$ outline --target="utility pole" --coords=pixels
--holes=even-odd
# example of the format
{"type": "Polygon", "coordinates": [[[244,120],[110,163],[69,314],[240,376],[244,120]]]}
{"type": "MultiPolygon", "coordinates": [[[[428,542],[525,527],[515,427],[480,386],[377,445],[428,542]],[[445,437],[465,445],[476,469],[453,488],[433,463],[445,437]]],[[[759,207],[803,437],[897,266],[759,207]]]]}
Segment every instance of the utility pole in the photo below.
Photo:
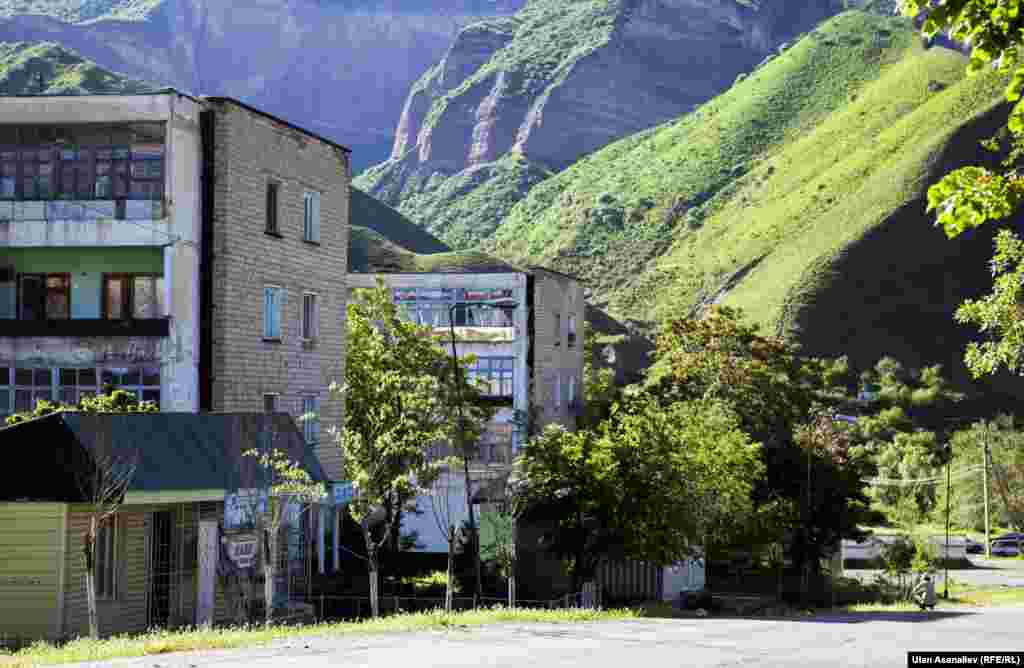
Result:
{"type": "Polygon", "coordinates": [[[949,596],[948,584],[949,580],[948,574],[949,554],[950,509],[951,473],[952,445],[950,441],[947,445],[947,462],[946,466],[947,472],[946,501],[946,531],[944,561],[945,572],[944,579],[944,589],[943,598],[948,600],[949,596]]]}
{"type": "Polygon", "coordinates": [[[988,470],[990,457],[989,442],[989,424],[986,420],[983,444],[983,498],[984,512],[985,534],[985,549],[986,559],[991,559],[990,515],[989,512],[989,493],[988,470]]]}

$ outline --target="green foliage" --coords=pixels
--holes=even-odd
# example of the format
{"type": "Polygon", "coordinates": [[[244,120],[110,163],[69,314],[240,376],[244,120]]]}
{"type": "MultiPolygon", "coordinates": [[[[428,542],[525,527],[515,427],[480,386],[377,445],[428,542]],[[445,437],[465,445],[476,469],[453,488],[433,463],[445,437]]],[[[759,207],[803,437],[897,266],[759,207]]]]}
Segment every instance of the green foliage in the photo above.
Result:
{"type": "MultiPolygon", "coordinates": [[[[992,421],[977,422],[955,433],[951,439],[953,456],[952,471],[961,474],[953,480],[950,500],[952,525],[979,531],[984,530],[984,488],[981,468],[985,443],[989,446],[990,459],[988,499],[992,528],[1002,525],[1012,526],[1019,531],[1024,531],[1024,433],[1012,417],[1003,415],[992,421]]],[[[945,485],[940,485],[934,519],[944,521],[945,485]]]]}
{"type": "MultiPolygon", "coordinates": [[[[415,592],[420,595],[436,594],[439,591],[443,591],[447,585],[447,573],[441,569],[427,574],[409,578],[404,581],[411,584],[415,592]]],[[[457,594],[461,593],[461,587],[459,581],[453,578],[452,584],[453,588],[453,593],[457,594]]]]}
{"type": "Polygon", "coordinates": [[[113,19],[125,21],[144,21],[165,0],[1,0],[0,5],[0,16],[5,18],[15,15],[41,15],[51,17],[69,23],[87,23],[103,19],[113,19]]]}
{"type": "Polygon", "coordinates": [[[139,402],[135,394],[124,390],[108,387],[105,393],[94,397],[84,396],[77,405],[66,405],[45,400],[37,400],[36,407],[32,411],[12,414],[6,418],[6,425],[13,425],[61,411],[77,411],[89,413],[151,413],[159,412],[159,406],[155,402],[147,401],[139,402]]]}
{"type": "Polygon", "coordinates": [[[356,493],[349,510],[366,532],[369,551],[373,552],[386,540],[395,516],[386,517],[383,537],[371,543],[369,535],[371,514],[385,508],[402,509],[419,494],[428,491],[446,461],[431,457],[430,448],[436,442],[457,442],[458,426],[454,413],[461,402],[466,448],[472,448],[491,413],[479,405],[479,390],[464,381],[469,359],[458,361],[459,390],[451,380],[451,360],[429,327],[422,327],[401,318],[388,290],[381,282],[375,290],[359,291],[347,306],[348,353],[343,387],[332,382],[331,393],[341,393],[349,406],[359,406],[359,410],[346,410],[343,428],[334,432],[343,456],[345,479],[351,481],[356,493]]]}
{"type": "Polygon", "coordinates": [[[507,577],[512,574],[516,557],[515,546],[514,515],[509,512],[483,512],[480,516],[480,557],[482,561],[492,564],[497,572],[503,577],[507,577]]]}
{"type": "Polygon", "coordinates": [[[251,458],[256,462],[262,474],[260,478],[265,480],[268,497],[267,513],[272,518],[269,526],[276,530],[283,520],[288,506],[297,503],[303,506],[321,501],[327,494],[325,487],[322,483],[314,482],[307,471],[296,462],[290,459],[286,453],[276,449],[251,449],[244,452],[243,456],[251,458]]]}
{"type": "Polygon", "coordinates": [[[0,95],[38,94],[105,93],[137,93],[152,90],[153,86],[103,69],[69,49],[53,42],[0,42],[0,95]],[[41,78],[42,89],[38,86],[41,78]]]}

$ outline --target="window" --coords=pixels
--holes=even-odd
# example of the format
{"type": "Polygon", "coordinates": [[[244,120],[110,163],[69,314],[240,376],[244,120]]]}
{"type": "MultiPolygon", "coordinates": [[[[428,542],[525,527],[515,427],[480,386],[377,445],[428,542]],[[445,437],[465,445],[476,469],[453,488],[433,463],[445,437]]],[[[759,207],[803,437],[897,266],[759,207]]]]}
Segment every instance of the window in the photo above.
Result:
{"type": "Polygon", "coordinates": [[[278,411],[278,403],[279,395],[275,393],[263,393],[263,413],[274,413],[278,411]]]}
{"type": "Polygon", "coordinates": [[[16,368],[13,370],[15,395],[14,412],[20,412],[33,410],[39,400],[53,401],[52,374],[49,368],[16,368]]]}
{"type": "Polygon", "coordinates": [[[577,337],[576,322],[576,315],[568,315],[568,326],[567,343],[569,347],[575,347],[577,337]]]}
{"type": "Polygon", "coordinates": [[[162,317],[164,310],[164,281],[162,276],[138,274],[103,274],[103,313],[105,319],[118,320],[134,318],[139,319],[150,319],[162,317]]]}
{"type": "Polygon", "coordinates": [[[20,312],[22,320],[35,320],[68,319],[70,311],[70,274],[21,274],[19,282],[20,312]]]}
{"type": "Polygon", "coordinates": [[[302,330],[302,338],[308,340],[312,340],[316,338],[317,332],[317,310],[316,295],[308,293],[303,295],[302,330]]]}
{"type": "Polygon", "coordinates": [[[308,419],[303,420],[303,429],[305,442],[310,445],[319,443],[319,399],[315,397],[305,397],[303,400],[303,417],[309,416],[308,419]]]}
{"type": "Polygon", "coordinates": [[[161,400],[160,380],[160,369],[157,365],[125,368],[116,367],[102,368],[101,373],[101,387],[105,389],[108,385],[133,393],[138,401],[151,401],[159,404],[161,400]]]}
{"type": "Polygon", "coordinates": [[[561,340],[561,315],[558,313],[554,313],[554,343],[555,347],[560,346],[561,340]]]}
{"type": "Polygon", "coordinates": [[[269,340],[280,340],[282,337],[281,326],[281,318],[283,291],[282,288],[274,286],[266,286],[264,289],[264,313],[263,338],[269,340]]]}
{"type": "Polygon", "coordinates": [[[278,234],[278,202],[279,184],[275,182],[268,182],[266,192],[266,233],[275,235],[278,234]]]}
{"type": "Polygon", "coordinates": [[[95,555],[95,569],[96,591],[97,597],[103,599],[116,599],[117,545],[117,525],[116,516],[109,519],[98,527],[96,536],[95,555]]]}
{"type": "Polygon", "coordinates": [[[478,357],[473,367],[468,370],[469,381],[477,385],[479,381],[483,381],[482,392],[485,396],[496,397],[514,397],[514,357],[478,357]]]}
{"type": "Polygon", "coordinates": [[[576,379],[574,376],[570,376],[569,380],[568,393],[568,402],[571,404],[575,402],[577,398],[576,395],[576,379]]]}
{"type": "Polygon", "coordinates": [[[4,424],[4,418],[14,412],[13,400],[14,398],[14,391],[11,377],[12,369],[8,367],[0,367],[0,425],[4,424]]]}
{"type": "Polygon", "coordinates": [[[98,375],[96,368],[61,368],[58,372],[58,387],[57,398],[62,404],[74,405],[80,402],[84,397],[97,395],[99,391],[98,375]]]}
{"type": "Polygon", "coordinates": [[[304,196],[304,241],[319,243],[320,239],[320,193],[316,192],[306,192],[304,196]]]}
{"type": "Polygon", "coordinates": [[[553,399],[553,404],[556,409],[561,408],[561,374],[556,374],[554,378],[553,399]]]}

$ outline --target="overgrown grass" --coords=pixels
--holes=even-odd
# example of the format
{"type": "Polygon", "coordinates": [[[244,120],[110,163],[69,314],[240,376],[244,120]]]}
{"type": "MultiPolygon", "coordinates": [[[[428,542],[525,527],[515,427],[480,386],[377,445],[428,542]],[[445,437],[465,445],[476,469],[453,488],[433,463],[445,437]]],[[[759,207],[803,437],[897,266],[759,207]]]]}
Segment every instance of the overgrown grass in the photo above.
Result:
{"type": "Polygon", "coordinates": [[[615,620],[637,618],[637,612],[627,609],[599,611],[579,610],[508,609],[495,608],[446,614],[442,611],[402,614],[367,621],[332,623],[303,626],[284,626],[214,629],[190,629],[178,631],[156,631],[141,635],[119,637],[101,640],[79,639],[60,646],[40,643],[15,653],[0,653],[0,668],[27,668],[31,666],[93,661],[104,661],[116,658],[194,651],[245,647],[293,637],[408,632],[479,626],[506,622],[569,623],[615,620]]]}

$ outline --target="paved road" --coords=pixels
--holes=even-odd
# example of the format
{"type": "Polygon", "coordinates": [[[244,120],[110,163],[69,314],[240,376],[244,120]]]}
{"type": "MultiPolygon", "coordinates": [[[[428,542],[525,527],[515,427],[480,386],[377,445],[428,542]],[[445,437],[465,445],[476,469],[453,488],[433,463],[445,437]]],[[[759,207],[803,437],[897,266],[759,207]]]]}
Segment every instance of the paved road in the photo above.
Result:
{"type": "MultiPolygon", "coordinates": [[[[1024,587],[1024,560],[1014,559],[986,560],[982,557],[972,555],[970,559],[975,568],[950,570],[950,578],[955,581],[976,585],[988,586],[993,585],[1004,585],[1014,587],[1024,587]]],[[[870,581],[879,571],[871,570],[847,570],[843,573],[848,576],[870,581]]],[[[937,582],[942,582],[944,571],[939,569],[937,582]]]]}
{"type": "Polygon", "coordinates": [[[906,666],[908,650],[983,651],[1024,651],[1024,609],[995,608],[977,612],[892,613],[835,615],[806,621],[754,619],[718,619],[652,620],[565,625],[505,625],[453,631],[394,635],[308,639],[253,649],[185,655],[167,655],[97,664],[125,668],[249,668],[410,667],[481,667],[510,668],[580,666],[587,668],[676,668],[680,666],[807,667],[848,668],[906,666]]]}

